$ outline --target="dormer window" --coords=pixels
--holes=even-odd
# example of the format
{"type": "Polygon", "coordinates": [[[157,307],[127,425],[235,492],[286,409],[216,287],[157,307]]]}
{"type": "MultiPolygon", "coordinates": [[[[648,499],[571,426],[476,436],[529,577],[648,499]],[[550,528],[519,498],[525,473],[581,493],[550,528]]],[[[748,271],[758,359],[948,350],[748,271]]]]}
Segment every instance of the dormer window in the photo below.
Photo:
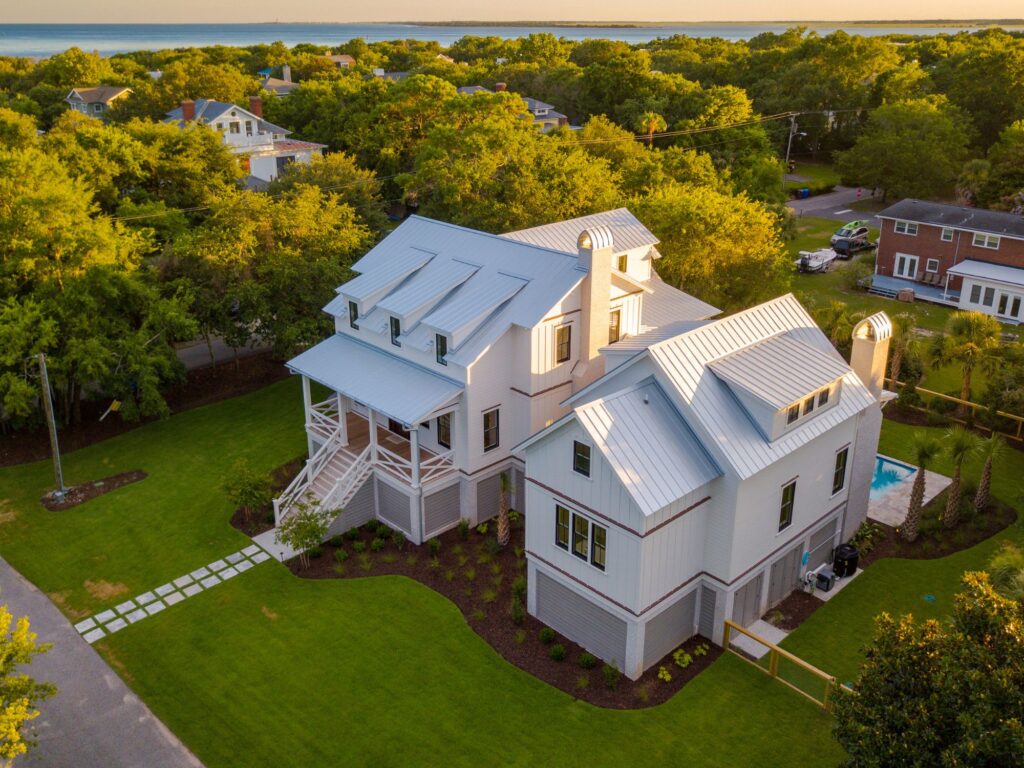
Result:
{"type": "Polygon", "coordinates": [[[446,357],[448,349],[447,344],[447,337],[442,334],[435,334],[435,346],[436,362],[441,365],[447,365],[446,357]]]}
{"type": "Polygon", "coordinates": [[[814,395],[804,400],[803,407],[803,415],[806,416],[813,412],[815,405],[815,397],[814,395]]]}
{"type": "Polygon", "coordinates": [[[401,346],[399,339],[401,332],[401,323],[399,318],[392,316],[390,319],[390,339],[392,344],[397,347],[401,346]]]}
{"type": "Polygon", "coordinates": [[[348,301],[348,310],[349,324],[352,329],[357,330],[359,329],[358,321],[359,317],[358,304],[354,301],[348,301]]]}
{"type": "Polygon", "coordinates": [[[818,395],[818,399],[817,404],[819,408],[822,407],[828,403],[830,395],[830,388],[824,388],[818,395]]]}
{"type": "Polygon", "coordinates": [[[791,424],[798,420],[800,413],[800,405],[793,405],[788,409],[787,420],[787,424],[791,424]]]}
{"type": "Polygon", "coordinates": [[[617,267],[618,271],[625,273],[628,271],[628,254],[623,254],[618,257],[617,263],[617,267]]]}

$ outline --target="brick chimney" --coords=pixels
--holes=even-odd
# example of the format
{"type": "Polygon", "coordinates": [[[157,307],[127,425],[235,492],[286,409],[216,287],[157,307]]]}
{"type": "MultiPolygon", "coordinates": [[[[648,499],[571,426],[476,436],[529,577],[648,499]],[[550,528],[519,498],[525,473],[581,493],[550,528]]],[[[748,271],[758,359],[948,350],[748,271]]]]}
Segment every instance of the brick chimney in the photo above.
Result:
{"type": "Polygon", "coordinates": [[[282,68],[282,79],[287,82],[292,82],[292,74],[290,65],[284,64],[282,68]]]}
{"type": "Polygon", "coordinates": [[[249,111],[256,116],[262,118],[262,99],[258,96],[249,96],[249,111]]]}
{"type": "Polygon", "coordinates": [[[891,319],[883,312],[879,312],[860,321],[853,329],[853,342],[850,366],[877,400],[880,396],[883,388],[887,370],[888,353],[892,328],[891,319]]]}
{"type": "Polygon", "coordinates": [[[195,100],[187,99],[181,102],[182,118],[182,122],[192,122],[195,118],[195,100]]]}
{"type": "Polygon", "coordinates": [[[611,269],[613,246],[613,238],[610,228],[598,226],[583,231],[578,238],[579,269],[586,271],[588,276],[581,282],[581,332],[580,359],[572,372],[576,380],[574,388],[578,390],[604,373],[604,360],[598,350],[609,342],[610,313],[609,309],[611,269]]]}
{"type": "Polygon", "coordinates": [[[507,91],[507,84],[503,82],[497,82],[494,87],[495,92],[503,92],[507,91]]]}

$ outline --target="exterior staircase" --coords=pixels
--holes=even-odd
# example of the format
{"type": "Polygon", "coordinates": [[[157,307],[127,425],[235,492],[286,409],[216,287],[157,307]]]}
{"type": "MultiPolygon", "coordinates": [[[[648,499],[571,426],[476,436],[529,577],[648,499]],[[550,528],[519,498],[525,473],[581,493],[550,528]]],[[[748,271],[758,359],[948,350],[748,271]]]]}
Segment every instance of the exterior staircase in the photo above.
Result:
{"type": "Polygon", "coordinates": [[[366,448],[357,456],[340,444],[339,435],[335,432],[307,462],[305,466],[278,498],[274,499],[275,525],[279,526],[298,503],[318,501],[321,509],[342,509],[352,498],[373,471],[373,465],[370,447],[366,448]]]}

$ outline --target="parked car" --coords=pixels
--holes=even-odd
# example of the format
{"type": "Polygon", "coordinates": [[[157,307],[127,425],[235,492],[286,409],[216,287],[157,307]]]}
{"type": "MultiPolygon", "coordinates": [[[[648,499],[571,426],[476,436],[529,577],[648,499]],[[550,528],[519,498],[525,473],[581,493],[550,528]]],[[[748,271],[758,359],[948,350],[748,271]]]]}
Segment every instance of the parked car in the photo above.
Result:
{"type": "Polygon", "coordinates": [[[877,245],[870,241],[865,236],[861,238],[841,238],[833,240],[832,247],[836,254],[837,258],[845,260],[849,259],[855,254],[862,251],[874,249],[877,245]]]}
{"type": "Polygon", "coordinates": [[[869,222],[866,220],[855,220],[847,223],[833,234],[830,242],[834,245],[838,239],[849,239],[862,238],[866,239],[868,234],[868,226],[869,222]]]}

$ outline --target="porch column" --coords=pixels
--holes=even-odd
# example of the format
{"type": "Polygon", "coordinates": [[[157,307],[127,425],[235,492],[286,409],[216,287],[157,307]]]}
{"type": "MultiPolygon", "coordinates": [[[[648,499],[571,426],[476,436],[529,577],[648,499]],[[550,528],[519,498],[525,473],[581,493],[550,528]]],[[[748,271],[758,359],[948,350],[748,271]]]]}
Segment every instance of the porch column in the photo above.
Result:
{"type": "Polygon", "coordinates": [[[418,430],[418,425],[413,425],[410,435],[410,454],[412,478],[412,485],[414,489],[420,488],[420,452],[418,430]]]}
{"type": "Polygon", "coordinates": [[[311,458],[314,452],[313,441],[308,428],[312,420],[311,416],[312,412],[310,382],[306,375],[301,375],[304,410],[304,426],[307,436],[307,446],[308,456],[311,458]]]}
{"type": "Polygon", "coordinates": [[[372,407],[367,407],[368,420],[370,453],[370,460],[375,462],[377,455],[377,428],[375,412],[372,407]]]}
{"type": "Polygon", "coordinates": [[[338,424],[337,428],[340,440],[339,440],[341,446],[348,446],[347,421],[347,398],[344,398],[340,393],[336,392],[336,404],[338,416],[338,424]]]}

